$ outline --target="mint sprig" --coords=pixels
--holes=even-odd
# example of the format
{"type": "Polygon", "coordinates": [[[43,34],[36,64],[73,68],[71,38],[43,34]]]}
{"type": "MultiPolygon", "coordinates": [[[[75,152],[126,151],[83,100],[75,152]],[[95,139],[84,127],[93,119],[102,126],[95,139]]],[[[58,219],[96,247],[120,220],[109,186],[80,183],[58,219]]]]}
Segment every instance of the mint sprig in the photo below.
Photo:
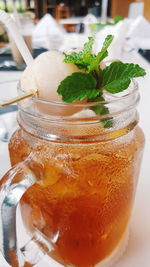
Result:
{"type": "MultiPolygon", "coordinates": [[[[109,110],[103,102],[105,101],[103,93],[104,89],[110,93],[115,94],[123,91],[129,87],[132,78],[138,77],[145,76],[146,71],[137,64],[125,63],[118,61],[111,63],[109,66],[102,70],[100,66],[100,62],[108,56],[108,49],[111,44],[113,40],[113,35],[108,35],[105,39],[101,51],[97,55],[93,54],[92,49],[93,51],[94,38],[90,36],[88,42],[84,46],[82,51],[77,52],[73,52],[69,55],[65,54],[64,62],[69,63],[73,63],[77,65],[80,69],[84,69],[85,73],[79,72],[74,73],[63,80],[60,84],[57,90],[58,94],[62,96],[62,101],[70,103],[74,102],[77,100],[82,100],[86,98],[89,102],[101,102],[90,108],[98,115],[105,115],[109,114],[109,110]]],[[[100,120],[106,129],[112,127],[112,117],[107,117],[100,120]]]]}
{"type": "Polygon", "coordinates": [[[137,64],[129,63],[116,62],[112,62],[110,66],[106,67],[102,72],[102,87],[109,92],[113,94],[121,92],[129,87],[130,83],[132,78],[144,76],[146,75],[146,71],[137,64]]]}

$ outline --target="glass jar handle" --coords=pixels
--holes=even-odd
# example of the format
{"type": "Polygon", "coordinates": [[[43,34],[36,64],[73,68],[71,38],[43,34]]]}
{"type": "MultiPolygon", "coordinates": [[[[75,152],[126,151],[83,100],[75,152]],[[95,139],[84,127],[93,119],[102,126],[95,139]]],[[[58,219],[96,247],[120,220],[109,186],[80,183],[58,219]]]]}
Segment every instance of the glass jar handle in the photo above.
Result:
{"type": "Polygon", "coordinates": [[[48,242],[43,238],[35,232],[32,238],[23,248],[19,249],[17,239],[17,228],[16,215],[17,207],[21,198],[30,186],[37,182],[37,178],[30,168],[31,160],[28,159],[24,162],[22,162],[15,166],[10,170],[6,174],[0,181],[0,208],[1,212],[0,216],[1,222],[1,230],[0,241],[1,251],[5,259],[11,266],[20,267],[25,267],[27,262],[31,264],[30,266],[34,266],[44,255],[49,249],[48,242]]]}

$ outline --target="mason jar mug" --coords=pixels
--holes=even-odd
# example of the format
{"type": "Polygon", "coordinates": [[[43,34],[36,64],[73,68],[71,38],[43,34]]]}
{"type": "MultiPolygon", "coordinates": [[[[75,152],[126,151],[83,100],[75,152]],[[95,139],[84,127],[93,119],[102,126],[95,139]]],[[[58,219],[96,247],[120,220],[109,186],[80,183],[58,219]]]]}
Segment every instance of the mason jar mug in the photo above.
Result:
{"type": "Polygon", "coordinates": [[[129,89],[123,94],[115,96],[107,95],[105,102],[71,104],[50,102],[34,98],[22,101],[19,105],[18,120],[19,128],[13,135],[9,143],[9,150],[12,168],[0,181],[1,190],[0,195],[2,228],[1,243],[1,248],[6,261],[13,266],[34,266],[46,254],[57,262],[65,266],[85,267],[102,266],[106,267],[113,263],[124,251],[128,241],[129,225],[140,168],[144,144],[144,136],[138,125],[138,114],[136,108],[139,98],[138,85],[133,81],[129,89]],[[19,204],[22,220],[31,240],[21,248],[18,247],[17,226],[17,208],[19,204]],[[100,116],[98,110],[102,111],[100,116]]]}

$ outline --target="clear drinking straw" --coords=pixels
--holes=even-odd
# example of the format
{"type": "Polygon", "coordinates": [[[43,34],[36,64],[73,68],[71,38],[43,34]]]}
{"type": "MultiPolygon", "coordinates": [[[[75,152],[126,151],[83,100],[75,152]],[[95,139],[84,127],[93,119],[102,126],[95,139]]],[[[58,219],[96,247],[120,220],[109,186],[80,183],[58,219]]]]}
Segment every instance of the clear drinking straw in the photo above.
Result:
{"type": "Polygon", "coordinates": [[[7,27],[15,42],[21,54],[24,59],[24,60],[27,65],[33,61],[33,58],[23,38],[17,28],[15,21],[11,18],[9,14],[2,10],[0,10],[0,21],[7,27]]]}
{"type": "Polygon", "coordinates": [[[13,0],[12,4],[13,10],[13,14],[16,24],[16,25],[19,29],[20,30],[21,29],[21,25],[20,20],[18,13],[16,9],[15,3],[13,0]]]}
{"type": "Polygon", "coordinates": [[[102,9],[101,18],[101,22],[105,24],[107,20],[107,14],[108,4],[108,0],[102,0],[102,9]]]}

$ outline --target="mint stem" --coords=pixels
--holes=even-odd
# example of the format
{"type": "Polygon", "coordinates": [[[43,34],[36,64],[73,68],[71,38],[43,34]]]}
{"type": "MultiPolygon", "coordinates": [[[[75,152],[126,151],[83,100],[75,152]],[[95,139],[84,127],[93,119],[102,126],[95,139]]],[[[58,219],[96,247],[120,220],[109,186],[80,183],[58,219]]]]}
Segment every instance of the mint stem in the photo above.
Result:
{"type": "Polygon", "coordinates": [[[100,89],[102,84],[102,71],[99,66],[98,66],[95,72],[96,72],[96,76],[98,89],[100,89]]]}

